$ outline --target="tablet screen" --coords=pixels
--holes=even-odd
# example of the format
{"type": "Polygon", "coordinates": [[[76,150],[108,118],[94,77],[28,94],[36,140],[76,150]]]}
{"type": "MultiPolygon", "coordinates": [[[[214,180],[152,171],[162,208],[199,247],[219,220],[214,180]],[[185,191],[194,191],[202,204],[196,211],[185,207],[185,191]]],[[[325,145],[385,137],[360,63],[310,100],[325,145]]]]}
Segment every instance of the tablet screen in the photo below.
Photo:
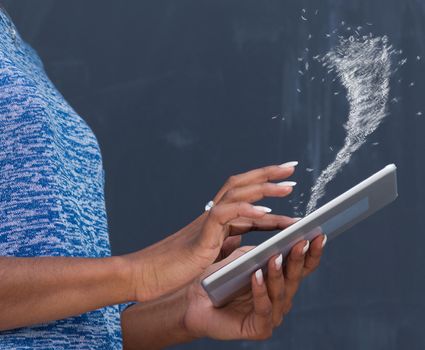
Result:
{"type": "Polygon", "coordinates": [[[321,231],[325,233],[330,237],[331,237],[333,233],[337,230],[368,211],[369,209],[369,202],[368,197],[364,197],[350,207],[344,210],[327,221],[321,226],[321,231]]]}

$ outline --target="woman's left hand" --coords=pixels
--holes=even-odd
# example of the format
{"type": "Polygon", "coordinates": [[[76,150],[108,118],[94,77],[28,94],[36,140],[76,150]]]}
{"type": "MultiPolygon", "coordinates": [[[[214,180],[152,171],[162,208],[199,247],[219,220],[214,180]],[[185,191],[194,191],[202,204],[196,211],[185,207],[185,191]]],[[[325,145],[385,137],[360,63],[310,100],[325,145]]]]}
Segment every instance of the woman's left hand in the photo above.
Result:
{"type": "Polygon", "coordinates": [[[128,308],[122,313],[121,317],[124,345],[124,349],[160,349],[169,346],[190,341],[202,337],[227,340],[236,339],[264,339],[271,336],[273,329],[279,325],[292,306],[292,300],[303,277],[309,274],[319,265],[324,239],[322,235],[315,238],[311,243],[309,249],[304,253],[306,241],[302,241],[294,246],[282,267],[276,266],[276,256],[271,258],[268,264],[269,275],[259,284],[253,274],[250,291],[238,297],[222,308],[215,308],[200,284],[203,277],[246,252],[250,247],[238,248],[227,258],[210,266],[203,276],[181,290],[158,299],[143,303],[139,303],[128,308]]]}
{"type": "Polygon", "coordinates": [[[251,290],[236,298],[225,306],[221,308],[215,308],[200,284],[201,279],[215,270],[249,250],[249,247],[240,248],[235,251],[227,258],[216,264],[212,265],[205,275],[188,287],[186,299],[188,304],[186,310],[183,323],[188,333],[195,337],[207,337],[224,340],[239,339],[265,339],[270,337],[274,328],[280,325],[284,317],[292,307],[292,300],[303,277],[309,274],[318,267],[322,251],[322,247],[325,237],[321,235],[313,240],[309,248],[307,241],[303,241],[294,246],[283,267],[279,264],[280,258],[276,256],[269,260],[267,278],[263,277],[261,271],[253,275],[251,281],[251,290]]]}

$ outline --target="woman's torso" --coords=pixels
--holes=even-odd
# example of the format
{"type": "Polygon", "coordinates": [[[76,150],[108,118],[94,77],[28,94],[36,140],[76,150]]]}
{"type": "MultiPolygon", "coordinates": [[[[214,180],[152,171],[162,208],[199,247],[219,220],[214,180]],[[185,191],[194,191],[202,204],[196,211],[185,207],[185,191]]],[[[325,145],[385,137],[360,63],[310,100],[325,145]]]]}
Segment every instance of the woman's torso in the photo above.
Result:
{"type": "MultiPolygon", "coordinates": [[[[7,15],[0,9],[0,226],[0,256],[59,256],[102,257],[110,255],[104,195],[104,174],[99,146],[95,136],[90,128],[78,114],[71,108],[49,80],[37,55],[20,37],[7,15]]],[[[121,336],[118,306],[112,306],[79,316],[42,325],[0,333],[0,348],[12,348],[68,349],[73,348],[121,348],[121,336]]]]}

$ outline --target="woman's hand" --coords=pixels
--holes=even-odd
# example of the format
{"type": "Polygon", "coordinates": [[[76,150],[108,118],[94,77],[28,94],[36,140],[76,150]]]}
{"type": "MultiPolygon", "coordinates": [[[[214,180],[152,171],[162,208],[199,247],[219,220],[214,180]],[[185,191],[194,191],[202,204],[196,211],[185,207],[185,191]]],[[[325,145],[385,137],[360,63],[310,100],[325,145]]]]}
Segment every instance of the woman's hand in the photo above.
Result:
{"type": "Polygon", "coordinates": [[[270,181],[285,179],[293,174],[295,164],[291,162],[278,166],[269,166],[230,177],[214,198],[215,206],[209,211],[204,213],[193,222],[176,233],[157,243],[145,249],[122,257],[125,266],[129,267],[127,272],[131,281],[128,300],[147,301],[176,290],[182,287],[200,275],[214,262],[226,256],[240,244],[240,239],[239,235],[254,229],[269,230],[282,229],[295,222],[291,218],[269,214],[265,207],[257,207],[251,204],[266,197],[284,197],[292,192],[292,186],[296,183],[288,182],[274,183],[270,181]]]}
{"type": "Polygon", "coordinates": [[[252,290],[236,298],[222,308],[215,308],[200,284],[202,278],[249,250],[251,247],[243,247],[238,249],[226,259],[213,265],[205,272],[204,276],[199,278],[184,288],[174,293],[146,303],[139,303],[126,309],[121,316],[124,346],[125,350],[140,349],[161,349],[175,344],[188,342],[201,337],[207,337],[224,340],[239,339],[264,339],[271,336],[273,329],[281,323],[283,318],[291,308],[293,298],[303,277],[307,275],[318,267],[322,250],[325,240],[325,236],[318,236],[311,242],[309,250],[304,253],[306,245],[306,241],[299,242],[291,251],[283,266],[280,266],[280,257],[272,257],[268,264],[268,275],[264,278],[262,283],[258,283],[253,273],[251,284],[252,290]]]}
{"type": "MultiPolygon", "coordinates": [[[[319,264],[325,237],[321,235],[312,241],[309,249],[308,241],[303,241],[294,246],[282,268],[282,256],[275,256],[269,260],[267,278],[263,277],[260,269],[253,275],[251,281],[251,290],[233,300],[222,308],[215,308],[200,284],[202,277],[187,289],[187,306],[183,322],[187,333],[194,337],[207,337],[224,340],[239,339],[265,339],[271,336],[273,329],[281,324],[284,316],[288,313],[292,306],[292,300],[296,293],[302,278],[317,268],[319,264]]],[[[249,250],[249,246],[238,249],[229,257],[221,262],[213,265],[206,271],[205,276],[249,250]]]]}

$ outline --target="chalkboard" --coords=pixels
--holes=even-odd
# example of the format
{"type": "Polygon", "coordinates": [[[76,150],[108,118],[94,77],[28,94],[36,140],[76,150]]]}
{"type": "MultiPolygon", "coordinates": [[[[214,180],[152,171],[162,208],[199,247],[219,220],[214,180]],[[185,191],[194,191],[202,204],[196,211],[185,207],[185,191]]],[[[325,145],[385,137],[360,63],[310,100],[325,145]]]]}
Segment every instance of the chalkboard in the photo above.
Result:
{"type": "MultiPolygon", "coordinates": [[[[339,42],[334,30],[345,36],[355,30],[379,36],[387,35],[389,41],[407,60],[392,77],[388,115],[380,127],[353,156],[350,162],[328,187],[322,204],[391,162],[398,166],[400,196],[394,204],[355,227],[328,245],[319,270],[303,282],[291,312],[270,340],[263,342],[220,342],[203,339],[175,349],[283,349],[287,350],[330,349],[425,349],[425,272],[423,268],[425,239],[423,224],[425,209],[425,106],[423,97],[425,50],[425,1],[415,0],[290,0],[225,0],[99,1],[9,0],[4,3],[21,34],[39,53],[51,78],[63,94],[95,131],[101,146],[106,174],[106,197],[111,240],[114,254],[119,254],[143,248],[176,231],[201,213],[206,202],[213,197],[228,176],[261,166],[295,160],[300,162],[294,179],[299,183],[290,198],[262,201],[277,213],[294,214],[323,168],[332,161],[343,142],[348,109],[345,91],[335,77],[313,62],[307,74],[299,58],[325,54],[339,42]]],[[[244,243],[259,242],[270,234],[254,233],[244,243]]]]}

